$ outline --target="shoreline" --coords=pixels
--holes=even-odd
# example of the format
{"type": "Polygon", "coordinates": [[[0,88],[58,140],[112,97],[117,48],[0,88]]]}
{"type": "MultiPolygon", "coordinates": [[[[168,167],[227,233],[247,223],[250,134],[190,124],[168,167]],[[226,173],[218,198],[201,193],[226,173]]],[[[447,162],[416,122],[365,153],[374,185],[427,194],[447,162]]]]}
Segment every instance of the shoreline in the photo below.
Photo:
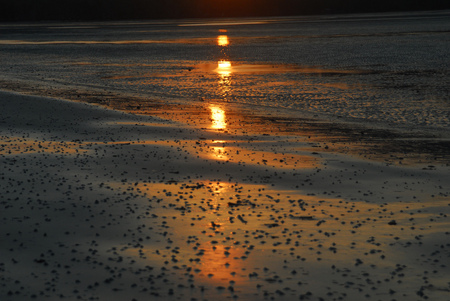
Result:
{"type": "Polygon", "coordinates": [[[414,129],[412,128],[413,124],[399,124],[392,122],[387,124],[383,121],[367,120],[363,118],[336,116],[330,113],[310,111],[302,111],[298,109],[293,109],[285,107],[273,107],[262,104],[255,104],[243,102],[237,102],[215,99],[191,99],[169,98],[150,96],[147,93],[142,96],[135,93],[124,93],[120,90],[116,90],[108,91],[99,86],[91,86],[84,84],[69,85],[66,83],[59,83],[47,81],[33,80],[25,80],[16,78],[12,80],[8,77],[4,77],[0,79],[0,88],[4,91],[14,92],[22,94],[56,98],[78,102],[96,104],[108,108],[137,114],[150,115],[155,112],[150,111],[155,107],[167,105],[179,106],[182,105],[196,107],[200,107],[206,103],[220,103],[226,105],[231,105],[248,111],[254,110],[266,113],[261,113],[266,116],[268,111],[276,112],[281,116],[285,116],[289,118],[308,119],[316,119],[320,121],[352,127],[376,129],[382,131],[391,131],[396,135],[416,136],[420,137],[425,136],[430,138],[443,139],[450,139],[447,128],[435,125],[435,126],[414,125],[414,129]],[[151,110],[144,110],[148,106],[151,110]],[[137,106],[142,110],[136,109],[137,106]]]}
{"type": "Polygon", "coordinates": [[[354,120],[353,121],[327,116],[321,116],[312,112],[293,112],[288,109],[276,108],[269,112],[267,107],[260,108],[250,104],[225,102],[213,100],[189,101],[173,100],[169,101],[131,95],[123,95],[117,92],[112,92],[72,87],[44,87],[41,82],[36,84],[39,88],[33,87],[30,83],[10,82],[3,81],[2,86],[12,93],[48,97],[81,103],[87,103],[106,108],[139,115],[157,117],[199,129],[226,132],[238,135],[267,135],[276,128],[275,136],[301,137],[316,145],[324,151],[359,157],[373,161],[384,162],[388,164],[419,165],[425,166],[436,164],[450,165],[450,154],[447,150],[450,146],[450,137],[445,129],[440,128],[414,129],[354,120]],[[211,108],[217,108],[222,111],[227,123],[225,129],[211,128],[211,108]]]}
{"type": "Polygon", "coordinates": [[[398,300],[446,300],[449,296],[448,252],[450,188],[446,180],[449,164],[427,164],[423,166],[389,163],[337,152],[319,134],[316,141],[283,133],[267,132],[273,123],[258,131],[243,132],[231,129],[240,127],[239,115],[209,120],[209,128],[190,126],[157,117],[131,114],[77,102],[0,92],[1,168],[1,250],[0,270],[4,276],[0,284],[1,300],[42,300],[77,299],[139,300],[154,298],[163,300],[198,299],[218,299],[261,300],[267,298],[286,300],[343,298],[347,300],[385,300],[391,298],[398,300]]]}

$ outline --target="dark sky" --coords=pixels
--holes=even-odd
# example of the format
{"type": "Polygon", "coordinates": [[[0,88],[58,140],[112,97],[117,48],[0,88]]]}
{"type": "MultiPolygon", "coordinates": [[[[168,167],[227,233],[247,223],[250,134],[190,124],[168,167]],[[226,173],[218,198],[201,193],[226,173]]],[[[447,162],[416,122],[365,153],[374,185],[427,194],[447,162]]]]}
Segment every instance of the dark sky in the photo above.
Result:
{"type": "Polygon", "coordinates": [[[100,20],[123,19],[143,19],[217,17],[238,17],[302,15],[333,13],[348,13],[394,11],[422,10],[439,9],[450,9],[450,0],[444,0],[0,0],[0,21],[29,21],[52,20],[100,20]]]}

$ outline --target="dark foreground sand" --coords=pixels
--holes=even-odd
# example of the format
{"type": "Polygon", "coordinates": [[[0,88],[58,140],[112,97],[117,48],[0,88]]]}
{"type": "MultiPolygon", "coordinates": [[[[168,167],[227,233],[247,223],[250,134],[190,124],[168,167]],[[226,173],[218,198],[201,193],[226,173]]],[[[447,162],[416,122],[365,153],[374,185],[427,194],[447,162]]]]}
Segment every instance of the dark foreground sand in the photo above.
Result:
{"type": "Polygon", "coordinates": [[[8,93],[0,93],[0,300],[383,300],[450,300],[450,234],[449,221],[450,201],[449,166],[444,164],[406,166],[366,160],[317,148],[309,141],[293,136],[232,134],[211,129],[200,129],[152,117],[128,114],[79,103],[8,93]]]}

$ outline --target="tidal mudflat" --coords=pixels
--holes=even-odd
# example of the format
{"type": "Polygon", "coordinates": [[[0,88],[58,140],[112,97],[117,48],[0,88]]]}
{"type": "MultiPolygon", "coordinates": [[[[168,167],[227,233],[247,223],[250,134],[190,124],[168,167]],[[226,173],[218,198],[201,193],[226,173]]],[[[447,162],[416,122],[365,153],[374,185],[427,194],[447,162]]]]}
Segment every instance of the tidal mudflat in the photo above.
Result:
{"type": "Polygon", "coordinates": [[[449,122],[448,89],[450,12],[409,13],[303,18],[271,18],[259,20],[132,22],[1,24],[0,55],[0,219],[0,300],[408,300],[450,300],[450,245],[449,122]]]}
{"type": "Polygon", "coordinates": [[[130,114],[79,103],[2,92],[0,99],[1,157],[1,287],[2,300],[104,300],[209,300],[213,299],[266,300],[446,300],[449,296],[449,203],[448,164],[404,164],[362,158],[328,150],[324,144],[278,133],[232,133],[217,129],[222,119],[211,119],[209,128],[196,127],[155,117],[130,114]]]}

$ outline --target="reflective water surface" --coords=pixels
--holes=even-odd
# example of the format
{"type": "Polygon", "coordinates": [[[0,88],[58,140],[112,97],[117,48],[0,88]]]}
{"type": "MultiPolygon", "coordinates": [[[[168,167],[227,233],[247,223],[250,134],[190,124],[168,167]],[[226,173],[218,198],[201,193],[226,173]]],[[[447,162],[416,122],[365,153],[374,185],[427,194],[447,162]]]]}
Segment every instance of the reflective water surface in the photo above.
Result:
{"type": "Polygon", "coordinates": [[[301,136],[331,143],[330,149],[391,161],[390,153],[401,160],[426,161],[432,158],[445,159],[450,130],[449,75],[450,66],[449,45],[450,20],[448,12],[430,12],[300,18],[272,18],[266,19],[181,21],[0,25],[2,31],[0,57],[0,84],[2,88],[99,104],[140,114],[151,114],[212,130],[233,133],[278,133],[301,136]],[[362,140],[369,144],[347,146],[345,142],[362,140]]]}
{"type": "MultiPolygon", "coordinates": [[[[187,300],[310,300],[413,299],[422,294],[438,298],[448,294],[448,252],[443,244],[448,231],[449,190],[444,178],[449,165],[449,50],[450,13],[397,14],[244,20],[187,20],[183,21],[0,25],[0,88],[96,104],[119,110],[162,117],[166,122],[103,110],[95,120],[72,108],[58,124],[46,116],[49,127],[41,127],[40,115],[29,114],[34,123],[23,117],[16,127],[9,126],[20,107],[14,106],[4,119],[7,126],[0,139],[0,155],[5,163],[2,177],[6,196],[4,221],[14,221],[15,231],[4,226],[6,259],[0,266],[10,279],[4,290],[24,291],[26,300],[40,293],[60,298],[127,300],[133,299],[187,300]],[[19,173],[35,184],[25,189],[19,173]],[[52,223],[59,217],[61,228],[52,223]]],[[[58,115],[59,107],[48,100],[46,115],[58,115]]]]}
{"type": "Polygon", "coordinates": [[[255,105],[270,111],[274,109],[287,109],[294,115],[314,114],[325,119],[335,118],[392,127],[448,130],[450,113],[448,84],[450,65],[448,36],[450,28],[448,12],[429,13],[389,14],[373,16],[359,16],[258,19],[196,22],[192,21],[91,23],[24,25],[2,25],[1,73],[3,78],[38,82],[55,88],[99,90],[159,100],[196,102],[209,100],[255,105]]]}

